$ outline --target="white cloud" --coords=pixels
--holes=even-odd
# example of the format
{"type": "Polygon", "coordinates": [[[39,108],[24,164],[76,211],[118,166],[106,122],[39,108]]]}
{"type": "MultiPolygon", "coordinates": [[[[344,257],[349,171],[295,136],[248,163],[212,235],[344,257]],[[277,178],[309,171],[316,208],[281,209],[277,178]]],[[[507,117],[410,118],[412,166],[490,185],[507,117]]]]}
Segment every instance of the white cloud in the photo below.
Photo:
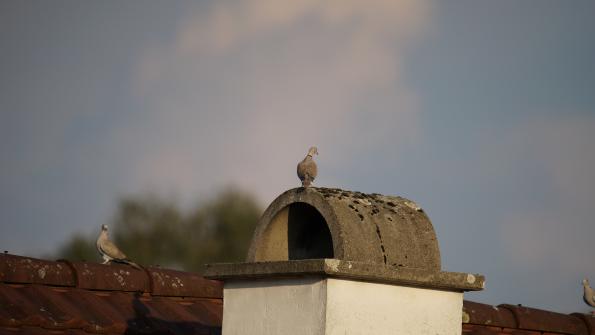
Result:
{"type": "Polygon", "coordinates": [[[383,1],[309,1],[289,2],[252,0],[215,2],[207,8],[200,7],[181,22],[178,32],[170,44],[156,45],[145,53],[139,61],[135,89],[144,109],[140,119],[113,135],[121,145],[132,145],[137,151],[131,159],[136,166],[130,172],[133,185],[151,185],[177,189],[186,194],[233,182],[254,191],[266,201],[285,189],[296,186],[295,165],[310,145],[319,145],[320,183],[324,183],[326,173],[331,169],[356,158],[359,152],[378,145],[389,145],[398,152],[398,143],[409,143],[419,136],[419,114],[414,93],[409,90],[399,72],[403,51],[421,34],[429,19],[428,3],[419,0],[383,1]],[[137,138],[143,134],[151,135],[150,143],[144,143],[137,138]]]}

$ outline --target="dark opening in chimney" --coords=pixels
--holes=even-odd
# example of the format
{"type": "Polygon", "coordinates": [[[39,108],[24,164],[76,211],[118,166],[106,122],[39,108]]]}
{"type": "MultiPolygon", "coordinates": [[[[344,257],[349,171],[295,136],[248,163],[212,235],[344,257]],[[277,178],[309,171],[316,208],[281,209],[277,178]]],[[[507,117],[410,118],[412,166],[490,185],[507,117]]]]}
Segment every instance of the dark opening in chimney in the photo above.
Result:
{"type": "Polygon", "coordinates": [[[333,246],[331,234],[325,220],[316,208],[306,203],[297,202],[289,205],[288,222],[288,254],[289,260],[330,258],[334,258],[333,246]]]}

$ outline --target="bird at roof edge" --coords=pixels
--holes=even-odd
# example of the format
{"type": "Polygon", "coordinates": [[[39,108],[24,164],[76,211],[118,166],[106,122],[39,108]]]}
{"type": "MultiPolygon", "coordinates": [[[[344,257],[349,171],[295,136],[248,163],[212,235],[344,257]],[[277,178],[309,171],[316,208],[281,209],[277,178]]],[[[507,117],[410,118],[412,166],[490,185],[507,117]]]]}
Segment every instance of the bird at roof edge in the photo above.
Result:
{"type": "Polygon", "coordinates": [[[103,224],[101,227],[101,231],[98,238],[97,237],[96,246],[99,253],[100,253],[104,260],[103,264],[114,261],[115,262],[127,264],[137,269],[142,270],[142,268],[137,264],[128,259],[128,258],[113,242],[109,240],[108,229],[107,225],[103,224]]]}
{"type": "MultiPolygon", "coordinates": [[[[590,287],[588,279],[586,279],[586,278],[582,280],[583,288],[583,299],[585,303],[592,307],[595,307],[595,291],[590,287]]],[[[595,314],[595,311],[591,313],[595,314]]]]}
{"type": "Polygon", "coordinates": [[[317,147],[312,146],[314,147],[310,147],[306,156],[303,160],[298,163],[297,168],[297,174],[302,183],[302,187],[306,188],[311,186],[311,184],[317,176],[317,166],[313,159],[313,156],[318,154],[317,147]]]}

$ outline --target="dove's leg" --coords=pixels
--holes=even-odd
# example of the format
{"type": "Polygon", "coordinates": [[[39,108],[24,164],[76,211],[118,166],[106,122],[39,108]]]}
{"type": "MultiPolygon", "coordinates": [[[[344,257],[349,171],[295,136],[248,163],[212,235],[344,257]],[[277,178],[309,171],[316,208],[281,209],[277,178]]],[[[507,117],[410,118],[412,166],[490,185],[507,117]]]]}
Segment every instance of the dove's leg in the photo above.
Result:
{"type": "Polygon", "coordinates": [[[106,255],[102,255],[104,260],[105,261],[101,264],[106,264],[111,261],[111,258],[110,257],[106,255]]]}

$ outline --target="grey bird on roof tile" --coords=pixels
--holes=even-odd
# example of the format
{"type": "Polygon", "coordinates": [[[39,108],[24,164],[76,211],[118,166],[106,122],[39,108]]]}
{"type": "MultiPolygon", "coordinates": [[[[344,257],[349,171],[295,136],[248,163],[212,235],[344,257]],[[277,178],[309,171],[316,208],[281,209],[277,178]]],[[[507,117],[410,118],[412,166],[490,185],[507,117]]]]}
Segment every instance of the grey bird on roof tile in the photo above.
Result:
{"type": "Polygon", "coordinates": [[[584,290],[583,299],[586,303],[592,307],[595,307],[595,293],[593,289],[589,286],[589,282],[587,279],[583,279],[582,282],[584,290]]]}
{"type": "Polygon", "coordinates": [[[302,161],[298,163],[297,168],[297,174],[301,181],[303,187],[309,187],[316,177],[317,175],[317,166],[313,159],[313,155],[318,154],[318,151],[316,147],[311,147],[308,152],[306,156],[302,161]]]}
{"type": "Polygon", "coordinates": [[[105,261],[101,264],[105,264],[112,261],[122,263],[128,264],[137,269],[142,270],[142,268],[137,264],[129,260],[127,256],[111,241],[109,240],[108,231],[108,225],[102,224],[101,231],[97,239],[96,244],[97,249],[105,261]]]}

